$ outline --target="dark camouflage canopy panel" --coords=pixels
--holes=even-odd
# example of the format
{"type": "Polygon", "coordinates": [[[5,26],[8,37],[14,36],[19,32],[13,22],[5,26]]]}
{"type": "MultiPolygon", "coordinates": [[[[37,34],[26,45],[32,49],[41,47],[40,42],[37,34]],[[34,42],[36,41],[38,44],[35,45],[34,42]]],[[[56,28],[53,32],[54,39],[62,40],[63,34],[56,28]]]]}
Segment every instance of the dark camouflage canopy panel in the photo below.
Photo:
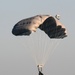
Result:
{"type": "Polygon", "coordinates": [[[33,17],[32,17],[25,19],[24,19],[20,21],[13,27],[12,32],[13,34],[17,36],[23,35],[27,36],[25,35],[29,36],[32,32],[36,32],[37,28],[41,29],[43,31],[51,38],[55,38],[60,39],[58,38],[63,38],[67,37],[67,31],[63,24],[60,23],[59,20],[58,20],[53,17],[49,15],[38,15],[33,17]]]}

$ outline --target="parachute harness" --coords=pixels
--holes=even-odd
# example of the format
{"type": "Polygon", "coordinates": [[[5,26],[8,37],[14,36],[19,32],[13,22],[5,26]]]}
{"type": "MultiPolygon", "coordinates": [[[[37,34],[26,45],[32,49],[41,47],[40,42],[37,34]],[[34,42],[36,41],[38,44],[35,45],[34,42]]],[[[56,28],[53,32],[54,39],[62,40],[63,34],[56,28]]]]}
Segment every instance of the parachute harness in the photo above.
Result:
{"type": "Polygon", "coordinates": [[[42,67],[44,66],[40,65],[37,65],[38,69],[38,71],[42,72],[42,67]]]}

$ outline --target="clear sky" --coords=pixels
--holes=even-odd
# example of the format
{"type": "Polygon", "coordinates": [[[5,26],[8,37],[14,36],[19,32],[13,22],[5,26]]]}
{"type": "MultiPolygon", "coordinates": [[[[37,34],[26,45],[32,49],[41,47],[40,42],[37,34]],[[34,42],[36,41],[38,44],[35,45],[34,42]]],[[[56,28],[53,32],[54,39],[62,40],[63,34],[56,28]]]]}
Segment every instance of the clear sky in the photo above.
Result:
{"type": "Polygon", "coordinates": [[[22,44],[23,41],[21,42],[20,38],[18,38],[12,35],[11,31],[13,27],[19,20],[29,17],[39,14],[49,14],[55,16],[56,14],[60,14],[61,16],[61,22],[66,26],[68,33],[68,37],[61,42],[59,46],[55,51],[51,58],[52,59],[49,59],[44,68],[43,71],[45,75],[75,75],[75,0],[0,0],[0,75],[34,75],[38,74],[36,66],[34,60],[29,53],[29,51],[27,50],[25,50],[24,46],[22,44]]]}

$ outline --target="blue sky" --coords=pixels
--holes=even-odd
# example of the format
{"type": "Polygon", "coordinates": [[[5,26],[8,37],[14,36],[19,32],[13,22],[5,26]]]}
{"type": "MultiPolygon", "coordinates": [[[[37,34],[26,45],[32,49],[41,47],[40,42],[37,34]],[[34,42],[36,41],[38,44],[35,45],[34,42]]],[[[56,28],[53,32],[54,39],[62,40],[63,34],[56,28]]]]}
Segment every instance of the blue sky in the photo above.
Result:
{"type": "Polygon", "coordinates": [[[28,74],[28,75],[32,74],[33,75],[37,74],[37,69],[35,63],[28,50],[25,50],[24,46],[22,45],[21,38],[16,37],[12,35],[11,31],[13,27],[19,20],[29,17],[39,14],[49,14],[55,16],[56,14],[60,14],[61,15],[61,19],[60,21],[66,26],[68,33],[68,37],[61,42],[59,46],[55,51],[51,58],[52,59],[49,59],[44,68],[43,72],[47,75],[75,75],[75,32],[74,34],[75,30],[75,1],[73,0],[43,0],[10,0],[0,0],[0,32],[0,72],[1,70],[0,75],[23,75],[28,74]]]}

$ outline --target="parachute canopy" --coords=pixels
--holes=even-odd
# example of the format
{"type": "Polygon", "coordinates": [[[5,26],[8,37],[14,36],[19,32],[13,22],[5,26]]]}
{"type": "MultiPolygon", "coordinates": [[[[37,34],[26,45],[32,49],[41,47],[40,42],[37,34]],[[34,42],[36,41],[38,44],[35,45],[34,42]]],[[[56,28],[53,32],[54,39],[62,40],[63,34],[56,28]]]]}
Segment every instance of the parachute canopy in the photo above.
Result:
{"type": "Polygon", "coordinates": [[[49,15],[36,15],[36,16],[25,19],[24,19],[20,21],[13,27],[12,32],[12,33],[17,36],[26,35],[24,36],[28,35],[27,36],[31,34],[32,32],[36,32],[37,28],[38,28],[43,31],[51,38],[58,38],[56,39],[61,38],[63,38],[67,36],[67,32],[66,29],[63,24],[60,23],[59,20],[58,20],[53,17],[49,15]]]}

